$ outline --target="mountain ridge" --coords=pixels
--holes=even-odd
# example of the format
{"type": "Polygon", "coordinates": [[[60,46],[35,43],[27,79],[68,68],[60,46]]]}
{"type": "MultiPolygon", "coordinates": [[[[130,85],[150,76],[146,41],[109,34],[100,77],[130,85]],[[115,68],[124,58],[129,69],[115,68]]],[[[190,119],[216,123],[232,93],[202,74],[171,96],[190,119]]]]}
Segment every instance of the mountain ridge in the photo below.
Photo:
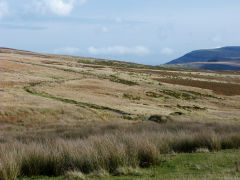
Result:
{"type": "Polygon", "coordinates": [[[178,58],[167,63],[167,65],[178,65],[185,66],[189,68],[195,68],[209,70],[239,70],[240,72],[240,46],[226,46],[226,47],[211,49],[204,49],[192,51],[179,58],[178,58]]]}

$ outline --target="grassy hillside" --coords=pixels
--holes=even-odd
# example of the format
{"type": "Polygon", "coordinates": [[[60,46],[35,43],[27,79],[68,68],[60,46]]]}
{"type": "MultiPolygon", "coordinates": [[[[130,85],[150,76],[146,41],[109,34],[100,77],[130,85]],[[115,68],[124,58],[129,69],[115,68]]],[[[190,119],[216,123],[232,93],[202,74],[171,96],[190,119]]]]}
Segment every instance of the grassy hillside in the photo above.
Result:
{"type": "Polygon", "coordinates": [[[239,61],[240,53],[240,47],[238,46],[235,46],[231,47],[227,47],[212,49],[206,49],[193,51],[179,58],[168,63],[169,64],[180,64],[184,63],[203,62],[210,62],[217,61],[221,59],[224,61],[230,60],[229,61],[236,59],[235,60],[235,61],[239,61]]]}
{"type": "Polygon", "coordinates": [[[172,65],[173,66],[177,64],[183,66],[183,67],[200,69],[211,70],[231,70],[240,71],[240,47],[236,46],[232,46],[234,47],[226,47],[213,49],[209,49],[199,50],[193,51],[179,58],[169,62],[168,65],[172,65]]]}
{"type": "Polygon", "coordinates": [[[210,164],[213,164],[215,156],[209,152],[218,152],[216,163],[206,173],[213,178],[224,168],[228,169],[226,176],[232,178],[239,177],[234,165],[236,159],[231,156],[231,151],[226,151],[231,158],[220,168],[220,159],[225,155],[225,149],[238,149],[240,145],[240,72],[214,72],[198,70],[168,69],[156,66],[150,66],[131,63],[90,58],[44,54],[1,48],[0,53],[0,162],[0,179],[10,179],[40,177],[72,178],[72,176],[82,176],[93,179],[102,175],[113,179],[136,178],[135,175],[139,173],[141,178],[150,178],[154,168],[154,177],[161,177],[171,175],[175,161],[179,171],[176,175],[169,176],[170,180],[179,177],[186,177],[185,173],[190,172],[190,177],[197,173],[201,176],[204,171],[197,168],[192,171],[190,166],[185,168],[185,164],[177,159],[182,157],[191,164],[196,164],[195,156],[201,158],[214,156],[210,164]],[[193,154],[201,151],[209,153],[205,154],[193,154]],[[162,176],[162,172],[167,173],[162,176]]]}

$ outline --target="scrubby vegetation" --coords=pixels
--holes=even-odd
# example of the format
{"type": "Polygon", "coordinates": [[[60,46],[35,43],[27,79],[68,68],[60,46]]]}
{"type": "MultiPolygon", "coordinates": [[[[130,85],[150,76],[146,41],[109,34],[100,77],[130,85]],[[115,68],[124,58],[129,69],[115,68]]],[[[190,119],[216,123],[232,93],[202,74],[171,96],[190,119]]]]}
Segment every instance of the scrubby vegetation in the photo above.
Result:
{"type": "Polygon", "coordinates": [[[199,110],[207,110],[207,108],[203,107],[195,106],[197,105],[189,106],[182,106],[178,104],[177,103],[177,108],[189,111],[194,110],[198,111],[199,110]]]}
{"type": "Polygon", "coordinates": [[[139,96],[132,96],[134,95],[124,93],[123,96],[123,97],[128,99],[131,100],[138,100],[138,101],[142,98],[139,96]]]}
{"type": "Polygon", "coordinates": [[[159,92],[161,92],[166,95],[179,99],[188,100],[196,99],[196,97],[188,93],[182,92],[178,92],[170,90],[162,90],[159,92]]]}
{"type": "Polygon", "coordinates": [[[159,98],[164,97],[164,96],[158,93],[150,91],[148,91],[147,93],[146,91],[146,96],[154,98],[159,98]]]}
{"type": "Polygon", "coordinates": [[[138,83],[131,81],[119,78],[117,76],[111,75],[109,79],[110,79],[110,81],[118,83],[125,84],[131,86],[138,85],[138,83]]]}
{"type": "Polygon", "coordinates": [[[213,98],[220,99],[222,98],[218,97],[208,94],[204,94],[194,91],[190,91],[182,90],[182,92],[189,93],[194,95],[200,98],[213,98]]]}

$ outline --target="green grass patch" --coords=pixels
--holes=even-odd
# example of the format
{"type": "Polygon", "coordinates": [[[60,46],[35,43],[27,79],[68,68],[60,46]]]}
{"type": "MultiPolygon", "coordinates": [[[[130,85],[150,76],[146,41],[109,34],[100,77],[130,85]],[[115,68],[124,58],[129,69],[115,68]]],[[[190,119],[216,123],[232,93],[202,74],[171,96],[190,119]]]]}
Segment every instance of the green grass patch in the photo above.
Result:
{"type": "Polygon", "coordinates": [[[112,75],[111,75],[109,79],[110,81],[123,84],[131,86],[138,85],[138,83],[131,81],[119,78],[119,77],[112,75]]]}
{"type": "Polygon", "coordinates": [[[204,97],[209,98],[221,99],[223,99],[209,94],[204,94],[194,91],[188,91],[182,90],[182,92],[189,93],[199,97],[202,98],[204,97]]]}
{"type": "Polygon", "coordinates": [[[141,97],[140,96],[136,96],[129,94],[124,93],[123,95],[123,99],[124,98],[131,100],[137,100],[137,101],[141,100],[141,97]]]}
{"type": "Polygon", "coordinates": [[[197,98],[196,97],[190,94],[183,92],[184,93],[180,92],[176,92],[171,90],[161,90],[160,92],[169,96],[173,97],[177,99],[189,100],[193,100],[197,98]]]}
{"type": "Polygon", "coordinates": [[[146,91],[146,96],[154,98],[159,98],[164,97],[164,96],[158,93],[150,91],[148,91],[147,93],[146,91]]]}
{"type": "Polygon", "coordinates": [[[182,109],[188,111],[192,111],[192,110],[196,111],[207,110],[207,108],[205,107],[200,107],[195,105],[191,106],[182,106],[178,104],[177,107],[177,108],[182,109]]]}
{"type": "MultiPolygon", "coordinates": [[[[165,161],[159,166],[146,169],[138,169],[136,174],[121,173],[117,176],[112,176],[106,177],[103,179],[110,180],[123,180],[142,179],[151,180],[161,179],[172,180],[178,179],[182,180],[189,179],[208,179],[213,180],[236,179],[240,179],[240,173],[236,171],[235,161],[240,162],[240,150],[228,150],[226,151],[222,151],[215,153],[201,153],[185,154],[167,155],[165,161]]],[[[42,179],[43,180],[47,180],[51,178],[47,177],[36,177],[34,178],[27,178],[24,180],[34,180],[32,179],[38,180],[42,179]]],[[[61,180],[65,177],[59,177],[55,178],[50,179],[57,180],[61,180]]],[[[86,174],[86,178],[93,180],[100,178],[92,178],[87,175],[86,174]]],[[[125,172],[128,171],[124,169],[119,172],[125,172]]],[[[134,172],[137,170],[130,170],[134,172]]]]}

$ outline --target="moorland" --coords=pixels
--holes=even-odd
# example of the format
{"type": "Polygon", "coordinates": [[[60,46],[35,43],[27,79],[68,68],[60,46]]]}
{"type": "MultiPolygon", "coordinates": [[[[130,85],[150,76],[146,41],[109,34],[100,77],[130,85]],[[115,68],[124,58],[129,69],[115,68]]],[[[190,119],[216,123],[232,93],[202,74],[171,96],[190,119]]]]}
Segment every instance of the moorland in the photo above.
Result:
{"type": "Polygon", "coordinates": [[[151,66],[118,61],[81,57],[37,53],[5,48],[0,48],[0,179],[6,180],[19,179],[162,179],[240,179],[239,167],[240,159],[240,72],[234,71],[217,71],[195,70],[180,68],[169,68],[158,66],[151,66]]]}

